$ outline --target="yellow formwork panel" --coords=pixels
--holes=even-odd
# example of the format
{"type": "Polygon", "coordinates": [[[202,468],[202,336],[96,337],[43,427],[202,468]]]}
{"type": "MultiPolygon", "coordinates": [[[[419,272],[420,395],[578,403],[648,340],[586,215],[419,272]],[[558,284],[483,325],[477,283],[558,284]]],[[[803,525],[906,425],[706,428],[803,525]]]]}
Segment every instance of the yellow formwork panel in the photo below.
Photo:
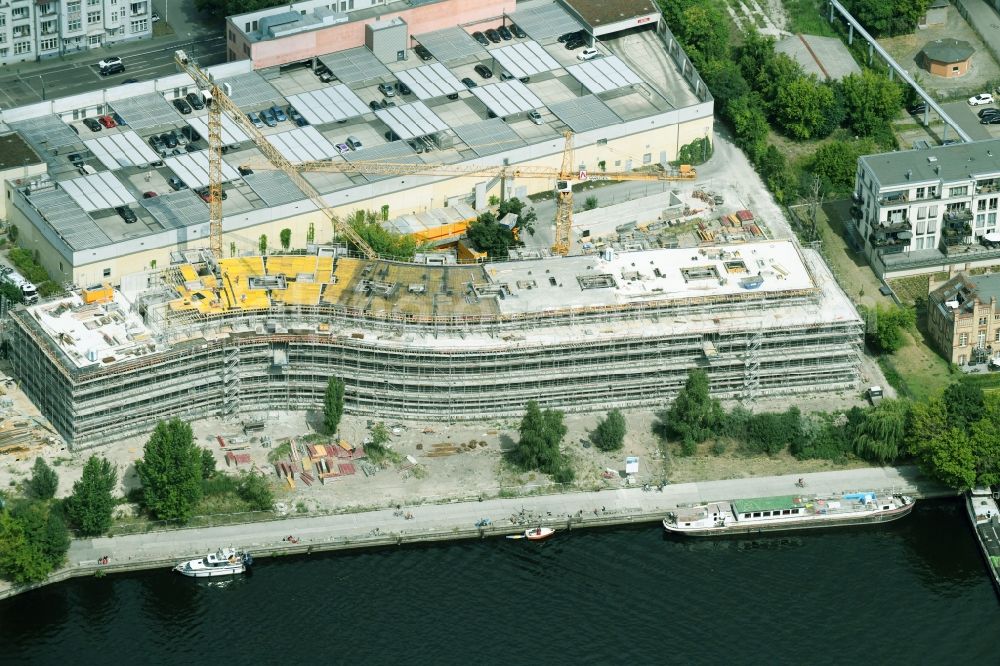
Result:
{"type": "Polygon", "coordinates": [[[317,261],[315,278],[315,282],[320,283],[327,283],[331,281],[331,277],[333,274],[333,257],[329,256],[324,256],[320,257],[317,257],[317,261]]]}
{"type": "Polygon", "coordinates": [[[301,255],[281,255],[268,257],[267,262],[267,273],[270,275],[276,275],[283,274],[289,278],[293,279],[300,274],[304,274],[315,275],[317,268],[317,256],[301,255]]]}
{"type": "Polygon", "coordinates": [[[251,257],[237,257],[219,260],[219,262],[222,273],[227,273],[234,276],[261,276],[265,275],[264,262],[263,257],[257,256],[251,257]]]}
{"type": "Polygon", "coordinates": [[[272,292],[275,300],[280,300],[289,305],[318,305],[323,285],[318,283],[289,282],[285,290],[272,292]]]}
{"type": "Polygon", "coordinates": [[[345,257],[338,260],[336,265],[336,269],[334,275],[336,279],[335,283],[327,284],[323,292],[323,301],[329,303],[338,303],[343,293],[348,287],[354,278],[360,271],[365,262],[358,259],[345,257]]]}
{"type": "Polygon", "coordinates": [[[199,280],[199,276],[195,268],[190,264],[185,263],[180,266],[179,269],[185,283],[199,280]]]}

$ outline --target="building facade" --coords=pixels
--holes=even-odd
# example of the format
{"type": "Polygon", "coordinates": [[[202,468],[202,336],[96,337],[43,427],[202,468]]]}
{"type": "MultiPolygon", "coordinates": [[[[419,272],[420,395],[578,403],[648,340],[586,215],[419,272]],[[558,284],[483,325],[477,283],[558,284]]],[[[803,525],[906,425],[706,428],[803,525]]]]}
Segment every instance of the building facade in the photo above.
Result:
{"type": "Polygon", "coordinates": [[[940,285],[932,285],[928,301],[928,326],[931,337],[938,349],[950,362],[960,365],[972,365],[985,363],[993,359],[1000,359],[1000,309],[997,304],[1000,297],[1000,274],[974,275],[959,273],[940,285]]]}
{"type": "Polygon", "coordinates": [[[24,0],[15,0],[0,7],[0,65],[8,65],[64,55],[120,42],[150,37],[152,33],[151,4],[148,0],[51,0],[47,2],[24,0]]]}
{"type": "Polygon", "coordinates": [[[991,265],[1000,260],[1000,140],[983,141],[865,156],[858,160],[852,217],[853,227],[875,272],[882,278],[991,265]]]}

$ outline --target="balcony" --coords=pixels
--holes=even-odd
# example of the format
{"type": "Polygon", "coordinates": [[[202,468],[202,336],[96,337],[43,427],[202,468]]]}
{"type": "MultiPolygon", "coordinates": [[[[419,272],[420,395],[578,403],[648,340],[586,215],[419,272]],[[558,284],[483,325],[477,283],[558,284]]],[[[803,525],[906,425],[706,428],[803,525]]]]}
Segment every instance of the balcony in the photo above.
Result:
{"type": "Polygon", "coordinates": [[[908,248],[910,244],[912,236],[908,228],[900,229],[894,232],[889,233],[884,228],[878,228],[869,235],[869,244],[881,254],[890,254],[902,252],[908,248]]]}
{"type": "Polygon", "coordinates": [[[966,222],[950,223],[946,221],[942,229],[942,244],[947,248],[962,245],[969,245],[972,241],[972,230],[971,225],[966,222]]]}
{"type": "Polygon", "coordinates": [[[973,217],[973,212],[969,208],[965,208],[958,210],[945,212],[943,218],[945,225],[957,226],[961,223],[971,221],[973,217]]]}
{"type": "Polygon", "coordinates": [[[912,231],[912,224],[905,217],[901,219],[893,222],[880,222],[877,231],[887,234],[896,234],[905,231],[912,231]]]}
{"type": "Polygon", "coordinates": [[[880,195],[878,199],[879,205],[890,205],[902,203],[906,203],[908,200],[907,192],[893,192],[880,195]]]}
{"type": "Polygon", "coordinates": [[[1000,192],[1000,181],[994,179],[988,180],[976,183],[975,192],[977,194],[984,194],[1000,192]]]}

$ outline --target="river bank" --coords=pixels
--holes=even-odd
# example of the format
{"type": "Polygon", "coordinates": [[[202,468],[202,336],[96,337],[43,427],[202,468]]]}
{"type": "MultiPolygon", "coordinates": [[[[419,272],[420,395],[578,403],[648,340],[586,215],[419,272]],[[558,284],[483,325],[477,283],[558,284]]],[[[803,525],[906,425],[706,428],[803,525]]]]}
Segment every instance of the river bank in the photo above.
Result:
{"type": "MultiPolygon", "coordinates": [[[[668,485],[661,491],[635,488],[450,503],[410,505],[365,512],[293,517],[271,521],[217,527],[180,529],[73,541],[68,556],[68,565],[39,585],[17,587],[0,582],[0,599],[74,577],[169,567],[179,561],[199,556],[229,544],[252,551],[255,558],[450,540],[497,537],[522,531],[528,526],[543,525],[565,530],[659,521],[666,512],[680,505],[711,501],[788,494],[795,492],[797,476],[772,476],[668,485]],[[475,525],[488,518],[490,524],[482,528],[475,525]],[[109,564],[97,563],[107,555],[109,564]]],[[[833,471],[806,475],[806,493],[823,495],[868,490],[901,492],[920,498],[954,496],[955,492],[923,477],[915,467],[883,467],[833,471]]]]}

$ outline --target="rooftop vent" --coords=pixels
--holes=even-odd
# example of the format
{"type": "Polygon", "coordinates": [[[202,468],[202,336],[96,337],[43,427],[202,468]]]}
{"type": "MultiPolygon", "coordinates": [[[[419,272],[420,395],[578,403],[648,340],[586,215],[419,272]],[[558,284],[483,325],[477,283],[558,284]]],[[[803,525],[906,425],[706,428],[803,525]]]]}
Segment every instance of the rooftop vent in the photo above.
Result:
{"type": "Polygon", "coordinates": [[[927,159],[928,163],[932,164],[937,162],[938,161],[936,156],[928,156],[927,159]]]}

